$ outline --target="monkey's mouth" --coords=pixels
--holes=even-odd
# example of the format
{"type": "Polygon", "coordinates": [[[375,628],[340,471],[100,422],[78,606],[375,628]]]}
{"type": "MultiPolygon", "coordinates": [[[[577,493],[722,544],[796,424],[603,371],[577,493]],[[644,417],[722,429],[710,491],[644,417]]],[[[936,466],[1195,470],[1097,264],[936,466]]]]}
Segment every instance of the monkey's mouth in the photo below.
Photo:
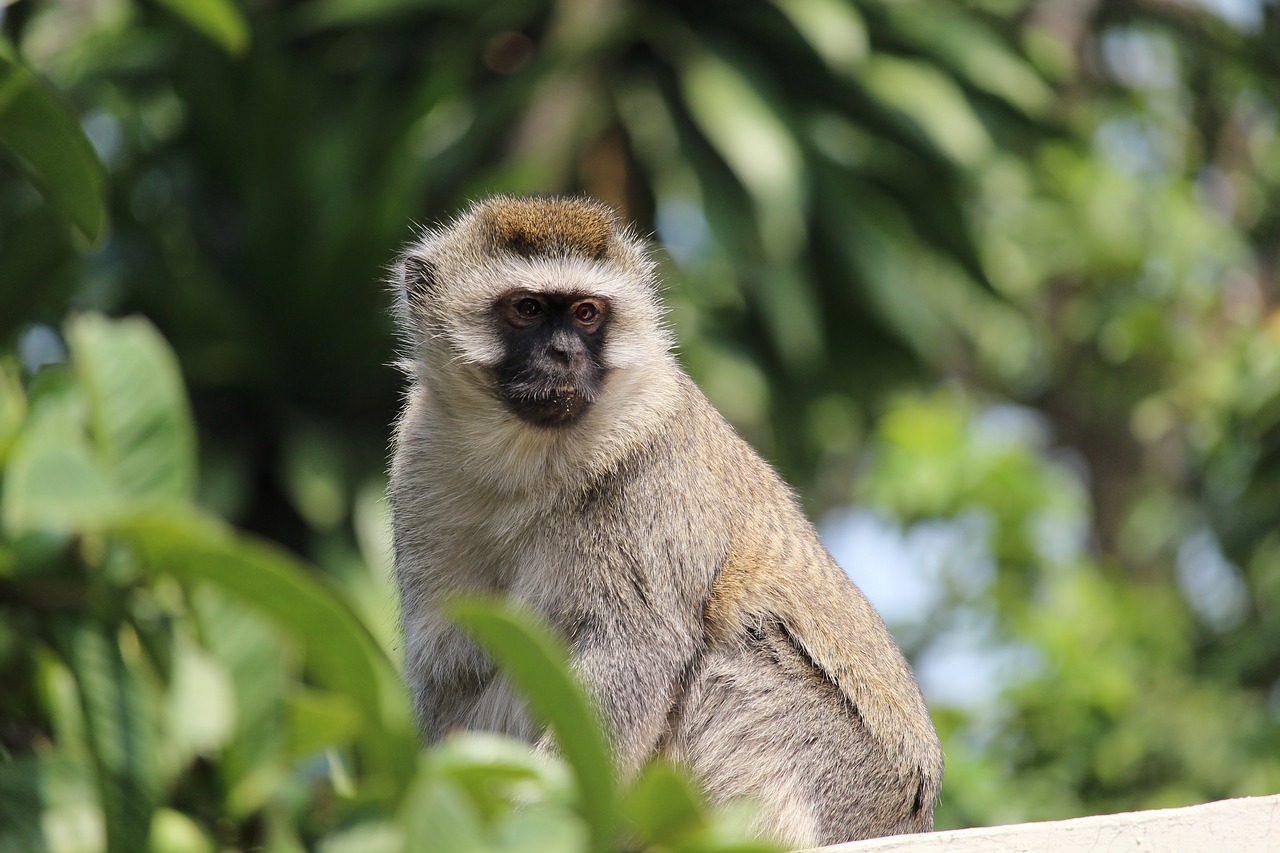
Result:
{"type": "Polygon", "coordinates": [[[559,427],[571,424],[579,420],[597,396],[593,391],[574,384],[547,384],[540,387],[508,387],[504,389],[504,402],[511,411],[526,422],[543,427],[559,427]]]}

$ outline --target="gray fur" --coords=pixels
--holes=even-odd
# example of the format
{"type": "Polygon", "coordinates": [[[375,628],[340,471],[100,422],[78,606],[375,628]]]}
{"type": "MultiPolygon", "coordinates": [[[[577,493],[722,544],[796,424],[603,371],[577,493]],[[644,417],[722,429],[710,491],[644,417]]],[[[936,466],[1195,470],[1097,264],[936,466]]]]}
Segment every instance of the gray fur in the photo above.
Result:
{"type": "Polygon", "coordinates": [[[522,257],[478,236],[492,205],[502,206],[504,228],[518,230],[530,209],[542,224],[565,202],[500,199],[482,203],[450,229],[426,234],[396,267],[402,272],[430,264],[432,282],[399,281],[411,389],[396,437],[390,487],[408,678],[426,737],[433,741],[455,729],[485,729],[540,740],[519,699],[477,647],[440,616],[440,605],[453,593],[480,592],[504,594],[544,615],[570,642],[574,668],[595,699],[609,730],[620,777],[630,779],[649,758],[664,754],[688,766],[715,802],[753,797],[762,805],[757,831],[798,847],[930,828],[943,765],[937,738],[909,669],[881,620],[826,552],[785,484],[732,430],[673,362],[654,283],[642,246],[611,218],[607,250],[587,259],[568,252],[522,257]],[[613,297],[604,392],[580,421],[560,428],[537,427],[520,421],[491,394],[493,360],[500,356],[488,306],[498,291],[515,286],[537,290],[588,286],[613,297]],[[480,304],[470,301],[467,286],[497,271],[508,279],[471,288],[480,304]]]}

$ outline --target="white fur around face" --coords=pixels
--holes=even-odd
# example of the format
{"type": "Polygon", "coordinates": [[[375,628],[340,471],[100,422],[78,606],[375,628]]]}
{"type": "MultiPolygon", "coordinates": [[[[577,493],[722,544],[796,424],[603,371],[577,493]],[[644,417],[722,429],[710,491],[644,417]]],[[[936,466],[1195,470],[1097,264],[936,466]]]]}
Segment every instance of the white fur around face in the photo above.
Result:
{"type": "Polygon", "coordinates": [[[421,304],[401,310],[402,321],[409,325],[411,353],[405,363],[419,388],[410,394],[424,396],[425,411],[401,438],[411,446],[430,450],[441,466],[505,494],[544,489],[548,481],[582,475],[613,458],[662,412],[673,409],[678,385],[664,313],[648,262],[622,270],[608,262],[575,257],[459,256],[430,234],[406,253],[432,264],[437,280],[421,304]],[[493,305],[512,292],[595,295],[610,302],[603,356],[607,372],[603,394],[574,425],[549,428],[532,426],[512,414],[493,390],[493,370],[505,356],[493,305]]]}
{"type": "Polygon", "coordinates": [[[659,363],[646,367],[615,368],[606,376],[603,393],[576,424],[550,428],[534,426],[516,417],[489,388],[483,369],[470,369],[442,376],[420,366],[418,395],[439,405],[426,405],[419,416],[402,424],[401,451],[414,454],[424,464],[429,462],[436,479],[430,488],[443,500],[455,500],[474,488],[487,504],[497,495],[547,494],[549,486],[574,480],[581,481],[613,462],[637,440],[660,424],[665,412],[674,411],[681,390],[671,366],[665,370],[657,364],[670,364],[673,358],[664,352],[659,363]]]}

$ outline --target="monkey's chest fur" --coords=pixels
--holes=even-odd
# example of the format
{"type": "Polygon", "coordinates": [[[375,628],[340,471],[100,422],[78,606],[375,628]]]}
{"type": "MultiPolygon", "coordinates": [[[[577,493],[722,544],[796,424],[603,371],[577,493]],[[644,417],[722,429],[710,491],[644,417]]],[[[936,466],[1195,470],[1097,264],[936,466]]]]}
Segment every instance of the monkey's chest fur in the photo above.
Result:
{"type": "MultiPolygon", "coordinates": [[[[641,473],[632,458],[587,481],[546,484],[540,493],[512,492],[478,483],[456,461],[440,455],[429,487],[417,487],[419,500],[412,529],[397,528],[396,543],[410,681],[418,690],[418,706],[429,739],[456,729],[497,731],[532,741],[537,734],[521,702],[476,645],[440,615],[439,608],[452,595],[477,592],[502,595],[545,616],[575,651],[660,658],[675,654],[687,665],[703,641],[703,615],[715,572],[727,553],[727,537],[708,526],[702,509],[651,472],[641,473]]],[[[675,706],[681,685],[673,682],[631,697],[645,706],[675,706]]],[[[618,671],[617,686],[626,675],[618,671]]]]}

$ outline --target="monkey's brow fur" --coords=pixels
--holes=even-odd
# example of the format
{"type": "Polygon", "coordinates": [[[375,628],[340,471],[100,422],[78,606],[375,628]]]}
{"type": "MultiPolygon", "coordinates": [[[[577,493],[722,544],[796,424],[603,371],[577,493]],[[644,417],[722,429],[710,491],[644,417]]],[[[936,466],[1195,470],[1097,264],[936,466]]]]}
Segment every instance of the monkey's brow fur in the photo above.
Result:
{"type": "MultiPolygon", "coordinates": [[[[407,675],[424,732],[432,740],[458,728],[500,731],[552,748],[518,697],[477,646],[440,615],[442,601],[461,592],[502,594],[543,614],[570,642],[574,670],[589,689],[610,734],[619,776],[629,779],[650,759],[662,755],[687,766],[713,802],[750,798],[760,804],[755,830],[796,848],[931,828],[942,771],[942,751],[910,669],[876,612],[828,554],[788,488],[719,415],[673,360],[647,251],[603,204],[584,200],[499,198],[481,202],[447,228],[425,232],[397,266],[399,315],[409,345],[410,387],[395,441],[390,487],[407,675]],[[550,428],[522,420],[495,392],[495,367],[520,357],[492,307],[514,288],[534,293],[600,293],[610,300],[600,360],[603,382],[579,418],[550,428]]],[[[528,363],[534,371],[547,361],[534,352],[528,363]]]]}
{"type": "Polygon", "coordinates": [[[593,260],[603,259],[607,251],[612,221],[604,209],[564,200],[505,199],[483,208],[483,222],[491,231],[495,244],[525,256],[564,254],[577,254],[593,260]]]}

